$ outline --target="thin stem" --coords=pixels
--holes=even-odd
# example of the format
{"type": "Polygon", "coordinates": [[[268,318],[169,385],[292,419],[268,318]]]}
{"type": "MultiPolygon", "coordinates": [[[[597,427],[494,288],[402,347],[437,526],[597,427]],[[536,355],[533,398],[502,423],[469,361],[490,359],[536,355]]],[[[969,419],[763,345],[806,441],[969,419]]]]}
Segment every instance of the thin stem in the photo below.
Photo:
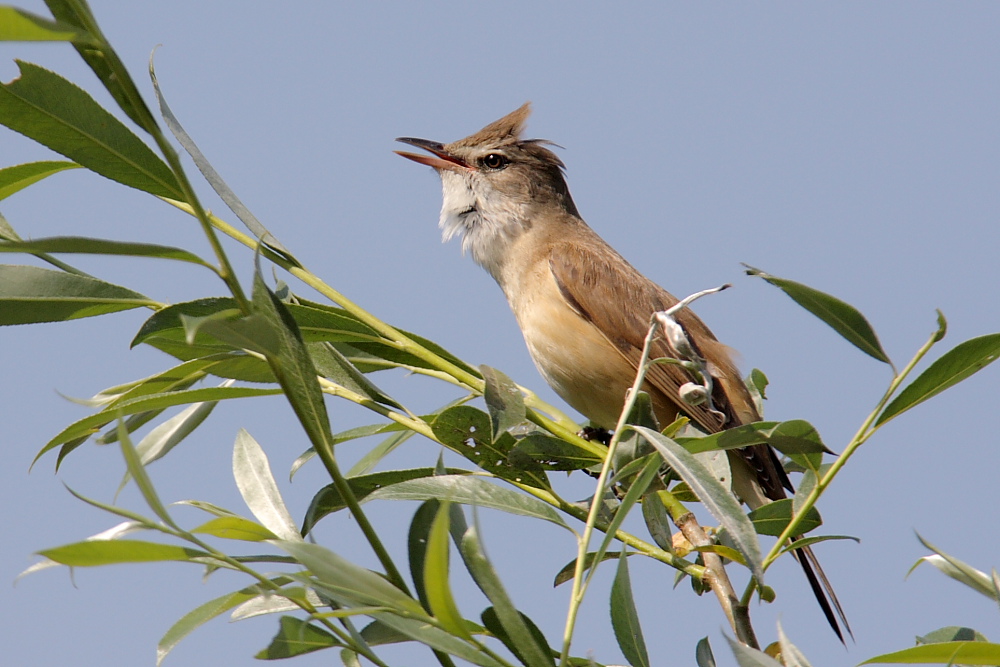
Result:
{"type": "MultiPolygon", "coordinates": [[[[209,212],[208,218],[215,228],[247,247],[259,251],[264,257],[308,285],[380,334],[385,339],[395,344],[396,348],[414,355],[453,378],[458,386],[481,395],[486,387],[483,380],[416,342],[368,312],[328,285],[310,271],[266,247],[255,238],[242,232],[209,212]]],[[[540,399],[532,393],[527,393],[524,400],[528,419],[584,451],[603,458],[607,449],[598,443],[587,441],[576,433],[577,425],[565,415],[540,399]],[[556,418],[549,417],[538,411],[543,411],[556,418]]],[[[191,215],[196,214],[189,204],[161,197],[163,201],[191,215]]]]}
{"type": "MultiPolygon", "coordinates": [[[[562,649],[560,657],[560,666],[568,665],[569,652],[577,616],[588,586],[589,578],[585,580],[583,575],[588,547],[603,503],[604,492],[614,455],[626,426],[627,419],[634,406],[648,370],[650,349],[662,325],[662,320],[657,317],[661,313],[653,313],[637,366],[636,376],[632,385],[626,392],[625,403],[620,414],[599,474],[594,495],[584,528],[583,534],[578,541],[578,553],[574,571],[573,584],[564,632],[562,649]]],[[[702,296],[720,291],[728,286],[701,291],[682,300],[665,312],[666,318],[683,308],[702,296]]]]}
{"type": "MultiPolygon", "coordinates": [[[[940,338],[940,334],[936,331],[917,352],[907,365],[895,376],[875,407],[865,419],[842,453],[837,457],[807,496],[798,511],[784,530],[763,560],[763,568],[766,570],[780,554],[790,538],[796,535],[801,524],[820,497],[831,484],[840,471],[859,448],[885,424],[873,425],[885,407],[911,372],[940,338]]],[[[748,604],[755,588],[754,582],[750,582],[741,599],[744,604],[748,604]]]]}

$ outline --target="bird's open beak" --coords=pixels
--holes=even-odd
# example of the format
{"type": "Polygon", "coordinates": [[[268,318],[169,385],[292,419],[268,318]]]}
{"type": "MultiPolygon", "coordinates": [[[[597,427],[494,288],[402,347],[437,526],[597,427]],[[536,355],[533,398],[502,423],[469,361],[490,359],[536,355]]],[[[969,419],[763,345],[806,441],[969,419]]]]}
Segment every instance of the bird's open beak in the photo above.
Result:
{"type": "Polygon", "coordinates": [[[393,151],[401,156],[419,163],[438,169],[445,169],[457,171],[469,169],[469,165],[464,161],[449,154],[441,143],[423,139],[406,137],[400,137],[395,140],[426,150],[433,155],[418,154],[402,151],[393,151]]]}

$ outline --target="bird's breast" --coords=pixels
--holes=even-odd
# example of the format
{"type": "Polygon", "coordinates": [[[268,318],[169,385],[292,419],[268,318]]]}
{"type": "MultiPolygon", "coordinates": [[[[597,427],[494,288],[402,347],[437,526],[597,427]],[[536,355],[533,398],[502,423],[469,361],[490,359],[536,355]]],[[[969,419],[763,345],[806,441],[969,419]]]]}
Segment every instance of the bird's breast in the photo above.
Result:
{"type": "Polygon", "coordinates": [[[540,262],[534,267],[521,273],[504,288],[534,363],[548,384],[571,406],[595,423],[606,428],[614,428],[624,402],[625,392],[634,379],[634,369],[594,325],[571,308],[562,295],[546,262],[540,262]]]}

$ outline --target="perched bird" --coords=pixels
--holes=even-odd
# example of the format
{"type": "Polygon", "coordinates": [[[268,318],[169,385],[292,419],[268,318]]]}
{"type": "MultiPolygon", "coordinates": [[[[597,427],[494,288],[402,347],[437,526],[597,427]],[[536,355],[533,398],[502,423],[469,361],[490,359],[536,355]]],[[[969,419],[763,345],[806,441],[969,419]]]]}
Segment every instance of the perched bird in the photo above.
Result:
{"type": "MultiPolygon", "coordinates": [[[[640,273],[585,223],[575,205],[564,177],[564,164],[541,140],[520,138],[531,104],[527,104],[467,137],[448,144],[408,137],[396,140],[428,151],[428,155],[397,151],[402,156],[435,169],[442,180],[443,200],[439,223],[445,241],[459,235],[464,250],[495,279],[503,291],[519,325],[532,358],[542,376],[561,398],[600,427],[612,430],[623,407],[626,391],[632,385],[652,313],[672,307],[679,300],[640,273]]],[[[696,315],[685,309],[675,315],[698,355],[706,361],[713,385],[712,404],[691,405],[681,400],[678,389],[693,379],[678,365],[652,365],[643,388],[650,395],[657,420],[664,426],[683,413],[708,434],[761,419],[728,350],[696,315]]],[[[734,493],[753,510],[795,491],[772,448],[766,443],[728,451],[734,493]]],[[[843,641],[839,620],[850,630],[836,597],[811,548],[794,550],[830,625],[843,641]]],[[[675,357],[666,341],[657,340],[649,357],[675,357]]]]}

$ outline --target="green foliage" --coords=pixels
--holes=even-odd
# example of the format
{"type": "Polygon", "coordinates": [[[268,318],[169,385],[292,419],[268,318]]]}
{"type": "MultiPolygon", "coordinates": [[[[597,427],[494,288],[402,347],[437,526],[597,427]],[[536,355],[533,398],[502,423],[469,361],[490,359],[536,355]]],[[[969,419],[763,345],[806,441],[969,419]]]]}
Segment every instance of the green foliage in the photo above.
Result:
{"type": "MultiPolygon", "coordinates": [[[[435,343],[377,318],[311,273],[257,220],[206,159],[171,111],[153,75],[158,105],[168,129],[252,236],[243,235],[202,207],[170,143],[84,0],[48,0],[51,19],[0,6],[0,40],[67,41],[75,47],[138,133],[75,84],[34,64],[19,61],[20,77],[0,87],[0,123],[63,155],[69,161],[39,161],[0,169],[0,200],[62,171],[81,168],[170,202],[196,219],[213,252],[210,259],[178,247],[76,236],[25,240],[0,217],[0,252],[31,255],[54,268],[0,264],[0,326],[65,321],[139,308],[151,310],[131,345],[147,345],[175,359],[164,371],[100,391],[88,402],[95,412],[63,428],[35,456],[58,449],[57,465],[91,438],[103,444],[117,442],[127,467],[123,483],[136,484],[150,515],[73,495],[125,522],[98,536],[38,552],[47,562],[73,567],[169,561],[231,571],[247,578],[247,586],[193,608],[166,631],[157,649],[157,664],[189,633],[228,611],[236,618],[276,614],[278,634],[256,657],[272,660],[337,647],[343,664],[383,664],[376,647],[401,641],[424,645],[446,667],[456,658],[484,667],[598,664],[570,654],[577,613],[594,575],[605,561],[616,560],[610,603],[611,624],[623,654],[633,665],[659,664],[663,658],[647,655],[627,562],[633,555],[657,561],[692,579],[697,590],[723,585],[705,573],[709,559],[748,571],[745,594],[723,591],[734,634],[753,644],[748,604],[754,591],[770,600],[763,576],[775,559],[789,551],[844,536],[808,535],[822,525],[815,504],[853,454],[887,422],[982,369],[1000,356],[1000,333],[957,344],[907,385],[909,374],[947,331],[943,317],[929,340],[894,378],[864,425],[833,462],[816,428],[802,420],[758,422],[712,435],[679,433],[683,419],[659,432],[652,427],[650,400],[641,391],[645,362],[609,446],[576,436],[579,426],[495,369],[466,363],[435,343]],[[183,503],[210,516],[185,528],[159,496],[145,467],[183,444],[211,415],[218,402],[284,395],[309,446],[291,472],[317,457],[331,481],[317,491],[301,526],[295,522],[279,491],[263,446],[243,429],[234,436],[233,477],[252,518],[198,500],[183,503]],[[555,578],[572,584],[564,635],[553,642],[516,605],[485,551],[480,527],[467,525],[463,506],[498,511],[574,531],[578,554],[555,578]],[[75,254],[166,260],[212,272],[204,297],[171,305],[85,273],[56,257],[75,254]],[[707,457],[758,443],[773,446],[804,474],[796,495],[746,514],[707,457]],[[416,415],[374,383],[370,374],[389,368],[424,375],[453,386],[456,398],[430,414],[416,415]],[[408,579],[365,514],[363,502],[420,501],[408,531],[408,579]],[[379,565],[371,570],[328,547],[303,540],[320,520],[346,512],[362,532],[379,565]],[[373,470],[392,451],[411,436],[422,436],[462,456],[468,467],[425,466],[401,470],[373,470]],[[488,603],[475,623],[462,611],[453,592],[453,542],[464,568],[488,603]],[[599,470],[593,496],[582,504],[563,500],[553,471],[599,470]],[[378,422],[334,434],[326,408],[330,396],[368,409],[378,422]],[[701,543],[675,547],[671,527],[692,520],[695,500],[720,524],[701,543]],[[248,298],[217,238],[221,230],[247,247],[246,262],[257,262],[248,298]],[[346,474],[336,459],[337,444],[383,435],[346,474]],[[310,287],[327,303],[308,299],[266,279],[265,263],[310,287]],[[625,519],[639,504],[649,538],[625,531],[625,519]],[[228,552],[234,541],[273,553],[239,557],[228,552]],[[759,536],[777,536],[766,553],[759,536]],[[161,540],[125,539],[136,531],[161,540]],[[152,426],[135,446],[131,435],[152,426]],[[486,410],[464,404],[481,398],[486,410]],[[603,533],[595,550],[592,532],[603,533]]],[[[825,322],[853,345],[877,360],[892,365],[868,319],[847,303],[805,285],[750,269],[825,322]]],[[[868,662],[999,664],[998,648],[973,630],[950,628],[926,634],[918,645],[868,662]]],[[[779,627],[773,652],[732,641],[739,664],[763,666],[809,664],[779,627]]],[[[921,559],[982,594],[1000,599],[997,575],[989,576],[928,545],[936,554],[921,559]]],[[[756,370],[747,381],[760,408],[768,379],[756,370]]],[[[716,664],[707,637],[694,648],[698,666],[716,664]]]]}

